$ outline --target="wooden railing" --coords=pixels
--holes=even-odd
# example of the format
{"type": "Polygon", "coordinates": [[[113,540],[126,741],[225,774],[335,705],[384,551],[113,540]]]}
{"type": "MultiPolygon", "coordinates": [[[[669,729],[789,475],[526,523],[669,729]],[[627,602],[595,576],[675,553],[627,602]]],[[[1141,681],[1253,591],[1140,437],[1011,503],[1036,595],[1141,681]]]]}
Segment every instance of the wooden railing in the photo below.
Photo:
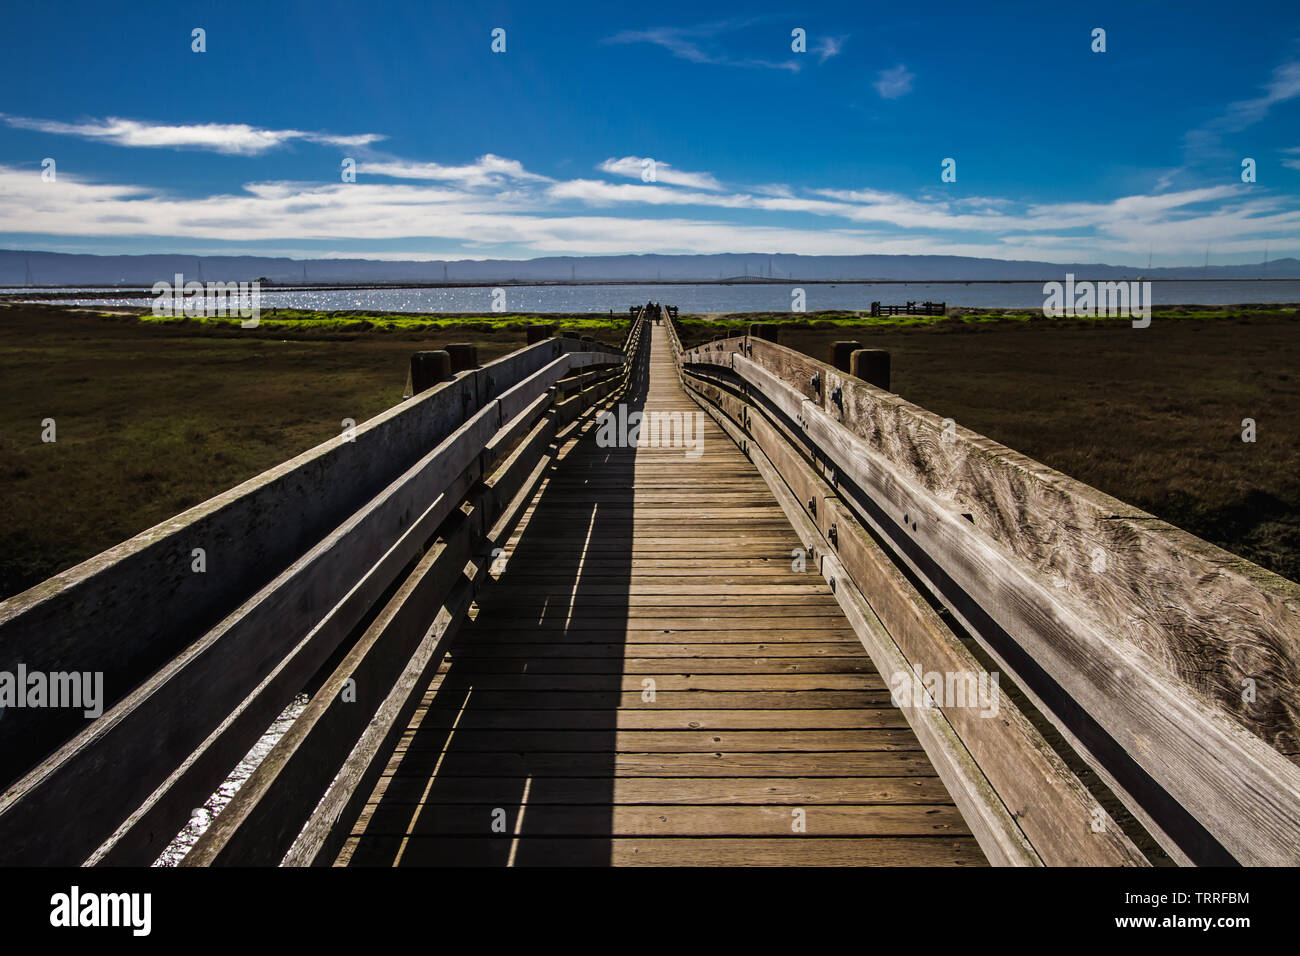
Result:
{"type": "Polygon", "coordinates": [[[741,335],[683,350],[671,321],[669,326],[683,385],[751,457],[781,502],[882,675],[967,675],[966,681],[1002,675],[1019,690],[1020,707],[1003,692],[996,717],[963,703],[918,693],[904,710],[989,858],[1000,864],[1143,864],[1147,858],[1070,765],[1091,768],[1137,823],[1179,864],[1297,864],[1300,849],[1300,587],[1024,456],[823,363],[761,338],[741,335]]]}
{"type": "Polygon", "coordinates": [[[399,734],[487,573],[562,443],[581,426],[583,413],[625,386],[643,344],[643,320],[636,320],[621,352],[571,338],[549,338],[438,384],[354,429],[0,605],[0,670],[104,673],[104,715],[88,722],[79,711],[9,708],[0,723],[0,864],[150,864],[304,687],[344,647],[347,652],[301,714],[186,857],[186,863],[327,863],[382,768],[380,756],[399,734]]]}

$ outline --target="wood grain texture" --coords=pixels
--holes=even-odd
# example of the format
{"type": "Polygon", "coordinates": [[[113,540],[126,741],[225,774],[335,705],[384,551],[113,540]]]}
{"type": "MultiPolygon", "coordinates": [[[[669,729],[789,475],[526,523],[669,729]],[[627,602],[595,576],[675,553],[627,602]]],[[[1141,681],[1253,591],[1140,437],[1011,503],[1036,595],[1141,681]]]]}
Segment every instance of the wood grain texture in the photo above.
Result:
{"type": "MultiPolygon", "coordinates": [[[[465,626],[403,735],[338,860],[358,865],[638,864],[971,864],[984,859],[916,738],[900,715],[814,564],[795,571],[791,552],[802,544],[753,467],[710,419],[700,415],[705,450],[697,459],[674,447],[602,448],[590,432],[565,452],[507,547],[505,568],[496,584],[482,592],[474,622],[465,626]],[[796,810],[809,822],[796,830],[796,810]],[[491,830],[497,810],[503,831],[491,830]]],[[[698,413],[678,383],[666,329],[649,329],[649,349],[624,398],[637,409],[698,413]]]]}
{"type": "MultiPolygon", "coordinates": [[[[789,501],[809,523],[808,537],[815,535],[823,571],[835,579],[847,574],[887,633],[888,641],[877,653],[891,655],[896,662],[891,681],[911,672],[989,676],[892,562],[862,530],[855,518],[797,449],[790,445],[788,433],[758,409],[710,384],[690,382],[691,389],[733,421],[745,424],[754,454],[763,454],[789,492],[789,501]],[[836,528],[834,545],[830,543],[831,528],[836,528]]],[[[1144,857],[1008,698],[999,694],[997,712],[989,714],[978,701],[940,701],[935,705],[944,715],[979,771],[970,786],[976,797],[985,786],[993,791],[1039,859],[1046,865],[1147,865],[1144,857]]],[[[926,715],[907,713],[913,726],[926,715]]],[[[862,641],[871,650],[874,636],[866,633],[862,641]]],[[[987,836],[1005,842],[996,833],[987,836]]]]}
{"type": "MultiPolygon", "coordinates": [[[[873,529],[936,563],[1047,672],[1208,832],[1242,862],[1294,862],[1300,821],[1300,776],[1286,758],[1294,755],[1297,587],[973,433],[969,433],[897,398],[771,343],[735,339],[684,357],[701,368],[732,369],[791,420],[843,475],[872,496],[882,512],[873,529]],[[1240,684],[1247,676],[1269,684],[1268,701],[1244,702],[1240,684]]],[[[1216,850],[1193,831],[1185,838],[1210,859],[1216,850]]],[[[1147,807],[1119,786],[1131,809],[1143,815],[1147,807]]]]}

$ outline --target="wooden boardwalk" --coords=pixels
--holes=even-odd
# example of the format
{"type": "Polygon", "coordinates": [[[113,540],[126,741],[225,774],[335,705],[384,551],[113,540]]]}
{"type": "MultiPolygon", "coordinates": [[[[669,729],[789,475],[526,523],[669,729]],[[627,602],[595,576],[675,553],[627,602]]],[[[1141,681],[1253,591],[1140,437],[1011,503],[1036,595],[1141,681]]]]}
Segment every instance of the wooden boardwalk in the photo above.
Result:
{"type": "Polygon", "coordinates": [[[601,448],[592,423],[568,446],[508,546],[506,567],[445,660],[338,858],[349,865],[710,864],[930,865],[984,863],[983,855],[820,574],[792,571],[792,552],[801,543],[750,460],[680,388],[664,330],[657,325],[625,400],[629,410],[679,412],[702,423],[703,453],[692,459],[682,447],[601,448]]]}

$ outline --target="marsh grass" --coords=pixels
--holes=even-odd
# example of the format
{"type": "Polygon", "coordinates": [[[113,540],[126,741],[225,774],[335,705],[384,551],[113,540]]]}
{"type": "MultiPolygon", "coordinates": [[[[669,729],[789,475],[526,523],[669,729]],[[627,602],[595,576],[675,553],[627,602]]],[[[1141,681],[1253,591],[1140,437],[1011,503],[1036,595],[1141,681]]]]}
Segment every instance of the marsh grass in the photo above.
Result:
{"type": "MultiPolygon", "coordinates": [[[[339,434],[344,417],[360,423],[402,400],[411,352],[457,342],[475,343],[484,362],[525,345],[524,324],[447,321],[380,332],[351,325],[267,326],[242,331],[235,323],[142,321],[139,315],[107,314],[48,306],[0,306],[0,498],[4,504],[0,533],[0,598],[17,593],[293,456],[339,434]],[[41,421],[55,418],[57,442],[41,442],[41,421]]],[[[571,322],[560,316],[547,316],[547,322],[620,344],[625,330],[571,322]]]]}

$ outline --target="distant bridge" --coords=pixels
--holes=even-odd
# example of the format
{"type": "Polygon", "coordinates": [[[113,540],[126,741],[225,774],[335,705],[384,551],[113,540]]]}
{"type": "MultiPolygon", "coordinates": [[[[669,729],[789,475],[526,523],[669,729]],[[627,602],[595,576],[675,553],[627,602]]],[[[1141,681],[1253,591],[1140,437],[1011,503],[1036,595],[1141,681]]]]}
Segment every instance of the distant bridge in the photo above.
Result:
{"type": "Polygon", "coordinates": [[[480,367],[469,349],[422,355],[413,364],[414,397],[359,426],[0,605],[0,671],[103,672],[105,714],[11,706],[0,719],[0,864],[151,864],[305,686],[312,698],[187,854],[185,864],[991,864],[1001,865],[1292,864],[1300,862],[1299,587],[847,373],[766,340],[764,328],[684,350],[667,309],[637,308],[622,350],[568,337],[547,338],[480,367]],[[658,413],[655,443],[631,438],[637,415],[658,413]]]}

